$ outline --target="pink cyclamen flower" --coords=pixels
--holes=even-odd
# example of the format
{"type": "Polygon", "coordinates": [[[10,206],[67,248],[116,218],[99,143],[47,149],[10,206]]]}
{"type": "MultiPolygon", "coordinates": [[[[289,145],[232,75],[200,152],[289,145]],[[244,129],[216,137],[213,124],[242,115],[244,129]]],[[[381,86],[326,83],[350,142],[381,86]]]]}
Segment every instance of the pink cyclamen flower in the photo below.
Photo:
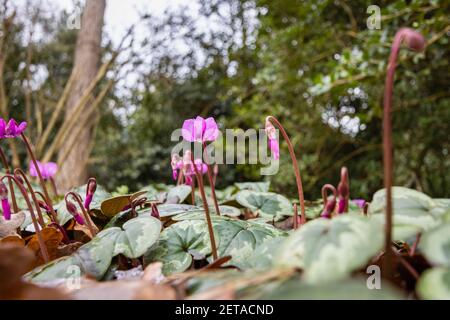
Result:
{"type": "Polygon", "coordinates": [[[173,154],[171,159],[172,175],[174,180],[177,180],[178,178],[178,173],[181,168],[182,170],[183,165],[183,161],[179,155],[177,154],[173,154]]]}
{"type": "Polygon", "coordinates": [[[195,159],[193,165],[192,160],[192,154],[190,150],[187,150],[184,155],[183,157],[182,164],[182,169],[184,174],[185,180],[185,184],[187,185],[191,185],[192,183],[192,177],[195,176],[195,172],[194,163],[197,169],[197,170],[200,174],[204,174],[206,173],[208,169],[207,164],[203,163],[201,159],[195,159]]]}
{"type": "MultiPolygon", "coordinates": [[[[46,180],[52,178],[56,173],[58,169],[58,168],[57,164],[53,162],[43,163],[37,161],[37,164],[40,171],[43,179],[46,180]]],[[[29,167],[29,172],[31,176],[36,177],[38,177],[38,174],[34,165],[31,161],[29,167]]]]}
{"type": "Polygon", "coordinates": [[[0,118],[0,138],[14,138],[20,136],[26,128],[27,124],[26,122],[22,122],[18,125],[16,121],[14,119],[10,119],[8,123],[2,118],[0,118]]]}
{"type": "Polygon", "coordinates": [[[0,193],[1,203],[3,215],[5,220],[10,220],[11,216],[11,210],[8,199],[8,190],[6,186],[3,182],[0,182],[0,193]]]}
{"type": "Polygon", "coordinates": [[[351,202],[355,204],[360,208],[364,208],[366,203],[367,202],[363,199],[354,199],[350,201],[353,201],[351,202]]]}
{"type": "Polygon", "coordinates": [[[271,151],[273,155],[275,160],[279,159],[279,145],[276,132],[276,129],[270,121],[266,120],[265,129],[265,131],[268,137],[268,144],[271,151]]]}
{"type": "Polygon", "coordinates": [[[216,121],[211,117],[205,119],[198,115],[195,119],[189,119],[184,121],[182,128],[182,135],[184,139],[190,142],[198,142],[215,141],[219,134],[219,130],[216,121]]]}

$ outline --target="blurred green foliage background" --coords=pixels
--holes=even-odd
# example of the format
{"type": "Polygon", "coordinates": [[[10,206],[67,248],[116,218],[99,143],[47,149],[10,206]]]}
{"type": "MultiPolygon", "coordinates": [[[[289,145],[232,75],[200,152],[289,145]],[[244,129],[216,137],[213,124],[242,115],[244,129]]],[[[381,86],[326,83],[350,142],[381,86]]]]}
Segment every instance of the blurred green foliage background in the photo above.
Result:
{"type": "MultiPolygon", "coordinates": [[[[265,116],[273,115],[283,123],[295,146],[307,198],[318,197],[323,183],[338,183],[340,166],[349,167],[352,197],[370,198],[373,192],[382,187],[381,134],[382,106],[385,73],[391,43],[395,33],[400,27],[407,26],[418,30],[426,37],[428,44],[425,53],[401,52],[395,82],[393,119],[395,155],[395,184],[419,189],[434,197],[450,197],[449,155],[450,145],[450,67],[450,1],[399,0],[395,1],[339,1],[261,0],[251,1],[229,0],[199,0],[198,16],[193,16],[181,8],[167,12],[162,18],[143,12],[142,17],[149,34],[140,43],[139,54],[129,57],[129,62],[139,75],[125,95],[122,82],[118,80],[102,106],[102,114],[93,148],[90,169],[100,182],[109,188],[126,185],[133,189],[154,181],[171,182],[170,153],[175,143],[169,140],[171,132],[182,125],[184,119],[198,116],[214,116],[222,128],[263,128],[265,116]],[[368,30],[367,20],[372,15],[366,11],[371,4],[381,8],[381,29],[368,30]],[[215,22],[210,25],[198,24],[201,19],[215,22]]],[[[49,76],[40,89],[43,100],[54,101],[60,94],[70,72],[76,31],[65,28],[65,13],[54,13],[53,17],[36,15],[46,29],[46,38],[35,44],[35,65],[44,65],[49,76]]],[[[19,24],[14,32],[15,54],[8,62],[5,74],[12,103],[18,106],[23,103],[20,64],[24,57],[24,49],[20,42],[25,28],[19,24]]],[[[295,182],[286,145],[282,142],[280,169],[278,174],[269,178],[273,190],[290,195],[295,195],[295,182]]],[[[220,166],[219,187],[240,181],[262,180],[258,166],[246,165],[220,166]]],[[[109,41],[105,39],[105,56],[110,52],[109,41]]],[[[14,111],[20,117],[21,109],[14,111]]],[[[118,76],[113,72],[108,77],[118,76]]]]}

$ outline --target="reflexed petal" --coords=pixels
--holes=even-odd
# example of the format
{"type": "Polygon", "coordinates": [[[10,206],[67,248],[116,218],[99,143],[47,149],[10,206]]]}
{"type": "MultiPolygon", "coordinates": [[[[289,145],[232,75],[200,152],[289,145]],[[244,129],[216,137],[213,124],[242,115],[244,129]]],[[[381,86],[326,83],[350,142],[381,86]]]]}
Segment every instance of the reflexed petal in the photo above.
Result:
{"type": "Polygon", "coordinates": [[[340,198],[342,199],[339,199],[338,203],[338,207],[337,212],[340,214],[344,212],[345,211],[345,207],[346,201],[344,198],[340,198]]]}
{"type": "Polygon", "coordinates": [[[16,134],[18,135],[22,134],[25,129],[26,129],[27,125],[28,124],[24,121],[25,122],[21,122],[18,126],[16,130],[16,134]]]}
{"type": "MultiPolygon", "coordinates": [[[[30,162],[29,169],[29,171],[30,175],[34,177],[38,177],[38,174],[35,167],[33,162],[30,162]]],[[[43,168],[41,162],[37,161],[36,160],[37,164],[37,165],[42,175],[43,168]]]]}
{"type": "Polygon", "coordinates": [[[210,117],[205,120],[205,130],[203,136],[203,141],[215,141],[217,138],[219,134],[219,131],[218,126],[214,118],[210,117]]]}
{"type": "Polygon", "coordinates": [[[0,118],[0,138],[4,138],[6,133],[6,123],[4,119],[2,118],[0,118]]]}
{"type": "Polygon", "coordinates": [[[202,117],[198,116],[197,117],[194,121],[193,130],[194,140],[199,142],[203,142],[204,140],[203,136],[206,128],[206,124],[204,119],[202,117]]]}
{"type": "Polygon", "coordinates": [[[182,127],[182,135],[185,140],[191,142],[195,141],[194,132],[194,119],[187,119],[189,120],[185,120],[182,127]]]}
{"type": "Polygon", "coordinates": [[[52,162],[48,162],[43,165],[44,169],[43,171],[45,171],[47,176],[47,178],[53,177],[56,173],[58,169],[58,167],[56,163],[52,162]]]}
{"type": "Polygon", "coordinates": [[[9,203],[8,198],[4,198],[6,199],[2,199],[1,202],[3,214],[4,219],[6,220],[10,220],[11,216],[11,211],[9,203]]]}
{"type": "Polygon", "coordinates": [[[275,160],[278,160],[279,158],[279,145],[277,140],[273,139],[269,139],[269,148],[270,148],[275,160]]]}
{"type": "Polygon", "coordinates": [[[358,207],[363,208],[364,208],[366,201],[363,199],[353,199],[352,202],[358,206],[358,207]]]}

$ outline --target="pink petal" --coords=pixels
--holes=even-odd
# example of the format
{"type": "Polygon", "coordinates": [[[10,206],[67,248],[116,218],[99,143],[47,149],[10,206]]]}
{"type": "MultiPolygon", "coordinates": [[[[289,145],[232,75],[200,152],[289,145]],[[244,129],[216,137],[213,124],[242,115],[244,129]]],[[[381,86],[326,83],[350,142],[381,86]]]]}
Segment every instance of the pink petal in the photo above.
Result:
{"type": "Polygon", "coordinates": [[[182,127],[182,135],[185,140],[191,142],[195,141],[194,132],[194,119],[187,119],[189,120],[185,120],[182,127]]]}
{"type": "Polygon", "coordinates": [[[92,193],[88,193],[86,196],[84,203],[84,207],[89,210],[90,205],[93,199],[93,195],[92,193]]]}
{"type": "Polygon", "coordinates": [[[27,125],[28,124],[24,121],[25,122],[22,122],[18,125],[17,130],[17,134],[22,134],[25,129],[26,129],[27,125]]]}
{"type": "Polygon", "coordinates": [[[206,128],[206,124],[205,119],[199,116],[198,115],[194,121],[193,130],[194,140],[199,142],[203,142],[204,140],[203,136],[206,128]]]}
{"type": "Polygon", "coordinates": [[[203,136],[203,141],[215,141],[217,138],[219,134],[219,131],[218,126],[214,118],[210,117],[205,120],[205,130],[203,136]]]}
{"type": "Polygon", "coordinates": [[[14,119],[10,119],[10,120],[7,125],[6,130],[6,132],[7,136],[12,137],[14,137],[16,133],[16,129],[17,125],[16,121],[14,119]]]}
{"type": "Polygon", "coordinates": [[[5,137],[6,129],[6,123],[4,119],[2,117],[0,120],[0,138],[1,138],[5,137]]]}
{"type": "Polygon", "coordinates": [[[270,148],[275,160],[278,160],[279,158],[279,145],[277,140],[273,139],[269,139],[269,148],[270,148]]]}
{"type": "Polygon", "coordinates": [[[338,200],[338,207],[337,212],[340,214],[344,212],[345,208],[346,200],[343,198],[342,198],[338,200]]]}
{"type": "Polygon", "coordinates": [[[53,177],[56,173],[58,169],[58,167],[56,163],[52,162],[48,162],[43,165],[44,171],[46,172],[47,178],[53,177]]]}
{"type": "Polygon", "coordinates": [[[81,216],[80,214],[76,214],[75,216],[74,214],[74,218],[78,224],[83,225],[84,225],[84,220],[81,216]]]}
{"type": "Polygon", "coordinates": [[[2,199],[1,202],[3,214],[5,220],[10,220],[11,216],[11,209],[9,203],[8,198],[4,198],[6,199],[2,199]]]}
{"type": "Polygon", "coordinates": [[[172,169],[173,180],[177,180],[178,178],[178,170],[174,169],[173,171],[172,169]]]}
{"type": "MultiPolygon", "coordinates": [[[[38,175],[35,167],[33,162],[30,162],[29,168],[29,172],[31,176],[36,177],[38,177],[38,175]]],[[[42,166],[41,162],[37,161],[36,160],[37,164],[37,165],[42,175],[42,166]]]]}

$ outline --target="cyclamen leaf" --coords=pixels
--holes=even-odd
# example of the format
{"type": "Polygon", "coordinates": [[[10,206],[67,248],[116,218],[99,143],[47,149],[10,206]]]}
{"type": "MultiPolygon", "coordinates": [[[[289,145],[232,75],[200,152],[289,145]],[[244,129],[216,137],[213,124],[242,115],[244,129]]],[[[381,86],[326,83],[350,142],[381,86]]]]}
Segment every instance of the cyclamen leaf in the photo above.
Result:
{"type": "MultiPolygon", "coordinates": [[[[439,225],[439,218],[442,214],[441,210],[431,198],[424,194],[415,190],[402,187],[392,187],[393,211],[393,234],[394,240],[406,240],[420,232],[428,230],[439,225]]],[[[384,224],[385,215],[386,193],[384,189],[378,191],[374,194],[373,199],[369,206],[368,211],[375,219],[384,224]]]]}
{"type": "Polygon", "coordinates": [[[297,267],[303,269],[305,280],[310,283],[318,283],[343,278],[353,271],[365,265],[369,259],[378,253],[383,248],[383,230],[381,224],[364,217],[344,215],[330,219],[317,219],[308,223],[298,230],[292,233],[279,249],[279,254],[273,259],[276,264],[282,266],[297,267]]]}
{"type": "Polygon", "coordinates": [[[270,182],[243,182],[241,183],[235,183],[234,185],[240,190],[248,190],[262,192],[269,192],[270,182]]]}
{"type": "Polygon", "coordinates": [[[418,281],[416,286],[416,290],[418,294],[421,299],[442,300],[450,300],[450,268],[433,268],[425,271],[421,276],[418,281]]]}
{"type": "Polygon", "coordinates": [[[446,223],[434,229],[432,229],[423,234],[422,238],[419,244],[419,247],[429,262],[435,265],[441,266],[445,266],[450,267],[450,223],[446,223]]]}
{"type": "Polygon", "coordinates": [[[74,269],[66,269],[70,265],[78,267],[80,275],[89,274],[100,280],[108,269],[114,256],[118,254],[122,254],[129,258],[135,258],[143,255],[157,240],[159,236],[161,227],[161,222],[157,219],[150,216],[133,218],[125,223],[124,222],[123,228],[113,227],[105,229],[99,233],[89,242],[78,249],[75,253],[68,257],[61,258],[39,267],[27,274],[26,278],[34,282],[48,281],[63,278],[67,278],[73,276],[74,269]]]}
{"type": "Polygon", "coordinates": [[[254,191],[244,190],[237,193],[236,197],[236,201],[241,205],[263,216],[272,216],[293,215],[293,207],[288,199],[278,194],[269,192],[260,192],[254,191]]]}

